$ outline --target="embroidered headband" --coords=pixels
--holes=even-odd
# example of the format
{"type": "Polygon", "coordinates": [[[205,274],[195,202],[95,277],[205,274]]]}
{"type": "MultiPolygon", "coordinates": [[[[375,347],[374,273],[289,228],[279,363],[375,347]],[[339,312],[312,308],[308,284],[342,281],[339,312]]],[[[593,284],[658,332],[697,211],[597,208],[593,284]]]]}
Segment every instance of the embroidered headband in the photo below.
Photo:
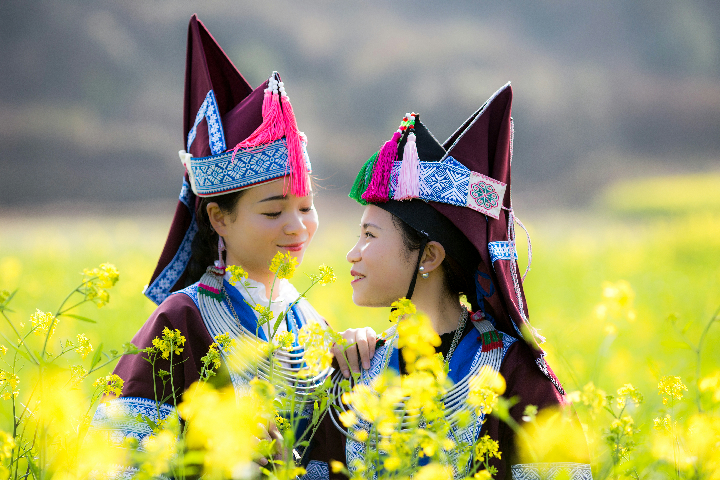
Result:
{"type": "Polygon", "coordinates": [[[415,130],[420,118],[418,114],[408,112],[391,139],[363,165],[356,179],[349,196],[362,204],[373,203],[384,203],[390,200],[408,200],[416,198],[426,201],[430,201],[470,208],[495,219],[499,218],[507,184],[477,172],[472,171],[446,153],[439,161],[424,161],[418,154],[415,130]]]}
{"type": "Polygon", "coordinates": [[[277,72],[273,72],[267,83],[262,104],[262,122],[250,136],[236,145],[231,151],[226,149],[222,123],[213,90],[209,91],[195,118],[194,124],[187,138],[187,148],[189,152],[197,133],[197,127],[204,118],[207,122],[211,156],[195,158],[184,150],[179,151],[180,159],[188,174],[192,190],[197,196],[204,197],[220,195],[290,175],[290,192],[298,196],[306,196],[309,190],[307,174],[312,170],[305,146],[307,142],[305,135],[299,132],[293,110],[283,84],[277,72]]]}

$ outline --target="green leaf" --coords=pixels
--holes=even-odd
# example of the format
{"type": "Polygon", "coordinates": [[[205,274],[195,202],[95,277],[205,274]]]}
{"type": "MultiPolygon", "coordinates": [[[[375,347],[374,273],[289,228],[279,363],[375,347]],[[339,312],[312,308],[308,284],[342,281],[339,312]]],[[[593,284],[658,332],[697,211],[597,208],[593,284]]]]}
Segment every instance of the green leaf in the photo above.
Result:
{"type": "Polygon", "coordinates": [[[86,317],[74,314],[64,313],[60,315],[63,316],[74,318],[78,320],[90,323],[92,323],[96,324],[98,322],[96,321],[86,317]]]}
{"type": "Polygon", "coordinates": [[[95,353],[91,362],[90,369],[91,370],[100,362],[102,358],[103,344],[101,343],[98,347],[95,353]]]}
{"type": "Polygon", "coordinates": [[[279,326],[284,318],[284,312],[280,312],[278,315],[277,319],[273,327],[272,333],[274,334],[277,330],[279,326]]]}

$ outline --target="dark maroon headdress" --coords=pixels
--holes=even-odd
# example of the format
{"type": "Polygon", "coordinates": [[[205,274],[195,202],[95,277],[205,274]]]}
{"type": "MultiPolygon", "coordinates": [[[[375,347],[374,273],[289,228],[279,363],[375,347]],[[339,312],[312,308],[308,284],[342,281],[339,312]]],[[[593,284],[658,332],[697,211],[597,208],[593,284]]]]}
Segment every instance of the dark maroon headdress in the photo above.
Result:
{"type": "Polygon", "coordinates": [[[476,248],[481,260],[474,273],[478,305],[484,312],[486,303],[491,306],[496,318],[487,317],[498,329],[510,335],[524,339],[533,349],[538,367],[548,376],[562,393],[562,388],[544,359],[544,353],[538,344],[544,340],[529,324],[527,307],[517,261],[514,226],[516,219],[513,212],[510,193],[513,129],[511,114],[512,87],[508,84],[499,90],[441,146],[420,122],[417,114],[408,114],[391,140],[365,163],[349,195],[361,203],[372,203],[393,213],[431,240],[443,241],[437,237],[443,229],[432,213],[428,214],[428,205],[451,222],[476,248]]]}
{"type": "Polygon", "coordinates": [[[197,230],[195,216],[199,197],[210,197],[225,194],[281,178],[286,177],[286,190],[300,197],[309,194],[308,175],[310,164],[305,148],[307,141],[304,135],[298,130],[293,110],[279,75],[275,72],[260,86],[253,90],[202,23],[193,14],[189,24],[187,50],[183,130],[183,143],[186,148],[178,153],[186,171],[179,201],[166,243],[157,266],[145,294],[158,305],[172,292],[185,287],[185,271],[191,257],[191,245],[197,230]]]}

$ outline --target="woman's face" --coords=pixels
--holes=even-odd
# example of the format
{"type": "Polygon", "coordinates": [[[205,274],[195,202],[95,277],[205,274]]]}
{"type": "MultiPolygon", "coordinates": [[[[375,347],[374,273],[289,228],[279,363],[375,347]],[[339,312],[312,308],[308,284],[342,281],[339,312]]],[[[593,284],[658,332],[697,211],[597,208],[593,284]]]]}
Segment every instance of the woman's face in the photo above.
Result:
{"type": "Polygon", "coordinates": [[[240,265],[249,273],[250,277],[262,281],[270,275],[268,267],[276,252],[289,253],[301,262],[305,252],[318,227],[318,218],[313,203],[313,193],[303,197],[298,197],[292,194],[283,195],[284,181],[280,179],[253,187],[245,191],[238,201],[234,213],[225,216],[225,227],[222,233],[227,251],[227,264],[232,265],[240,265]]]}
{"type": "Polygon", "coordinates": [[[351,271],[354,303],[360,306],[377,307],[389,306],[393,302],[406,295],[414,272],[415,263],[403,242],[402,234],[395,225],[392,214],[383,209],[373,205],[367,205],[361,219],[359,240],[347,255],[347,260],[353,264],[351,271]]]}

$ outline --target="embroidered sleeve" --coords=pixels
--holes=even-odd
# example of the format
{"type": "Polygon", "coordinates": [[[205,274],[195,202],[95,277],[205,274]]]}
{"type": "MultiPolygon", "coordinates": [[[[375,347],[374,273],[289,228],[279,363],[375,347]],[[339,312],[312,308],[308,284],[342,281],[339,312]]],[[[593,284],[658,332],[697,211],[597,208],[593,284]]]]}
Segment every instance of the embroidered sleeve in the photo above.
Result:
{"type": "Polygon", "coordinates": [[[306,474],[301,477],[298,477],[298,480],[329,480],[329,468],[328,463],[321,461],[315,460],[311,460],[308,464],[306,468],[306,474]]]}
{"type": "Polygon", "coordinates": [[[136,439],[139,444],[139,450],[143,450],[143,439],[152,434],[152,428],[140,418],[145,417],[155,422],[165,419],[174,409],[171,405],[161,404],[158,408],[155,402],[148,399],[137,397],[122,397],[101,403],[98,407],[93,418],[90,429],[106,433],[108,442],[113,445],[122,446],[126,439],[136,439]]]}
{"type": "Polygon", "coordinates": [[[592,480],[592,474],[590,464],[574,463],[531,463],[529,464],[516,464],[511,466],[512,480],[555,480],[559,479],[576,480],[592,480]]]}

